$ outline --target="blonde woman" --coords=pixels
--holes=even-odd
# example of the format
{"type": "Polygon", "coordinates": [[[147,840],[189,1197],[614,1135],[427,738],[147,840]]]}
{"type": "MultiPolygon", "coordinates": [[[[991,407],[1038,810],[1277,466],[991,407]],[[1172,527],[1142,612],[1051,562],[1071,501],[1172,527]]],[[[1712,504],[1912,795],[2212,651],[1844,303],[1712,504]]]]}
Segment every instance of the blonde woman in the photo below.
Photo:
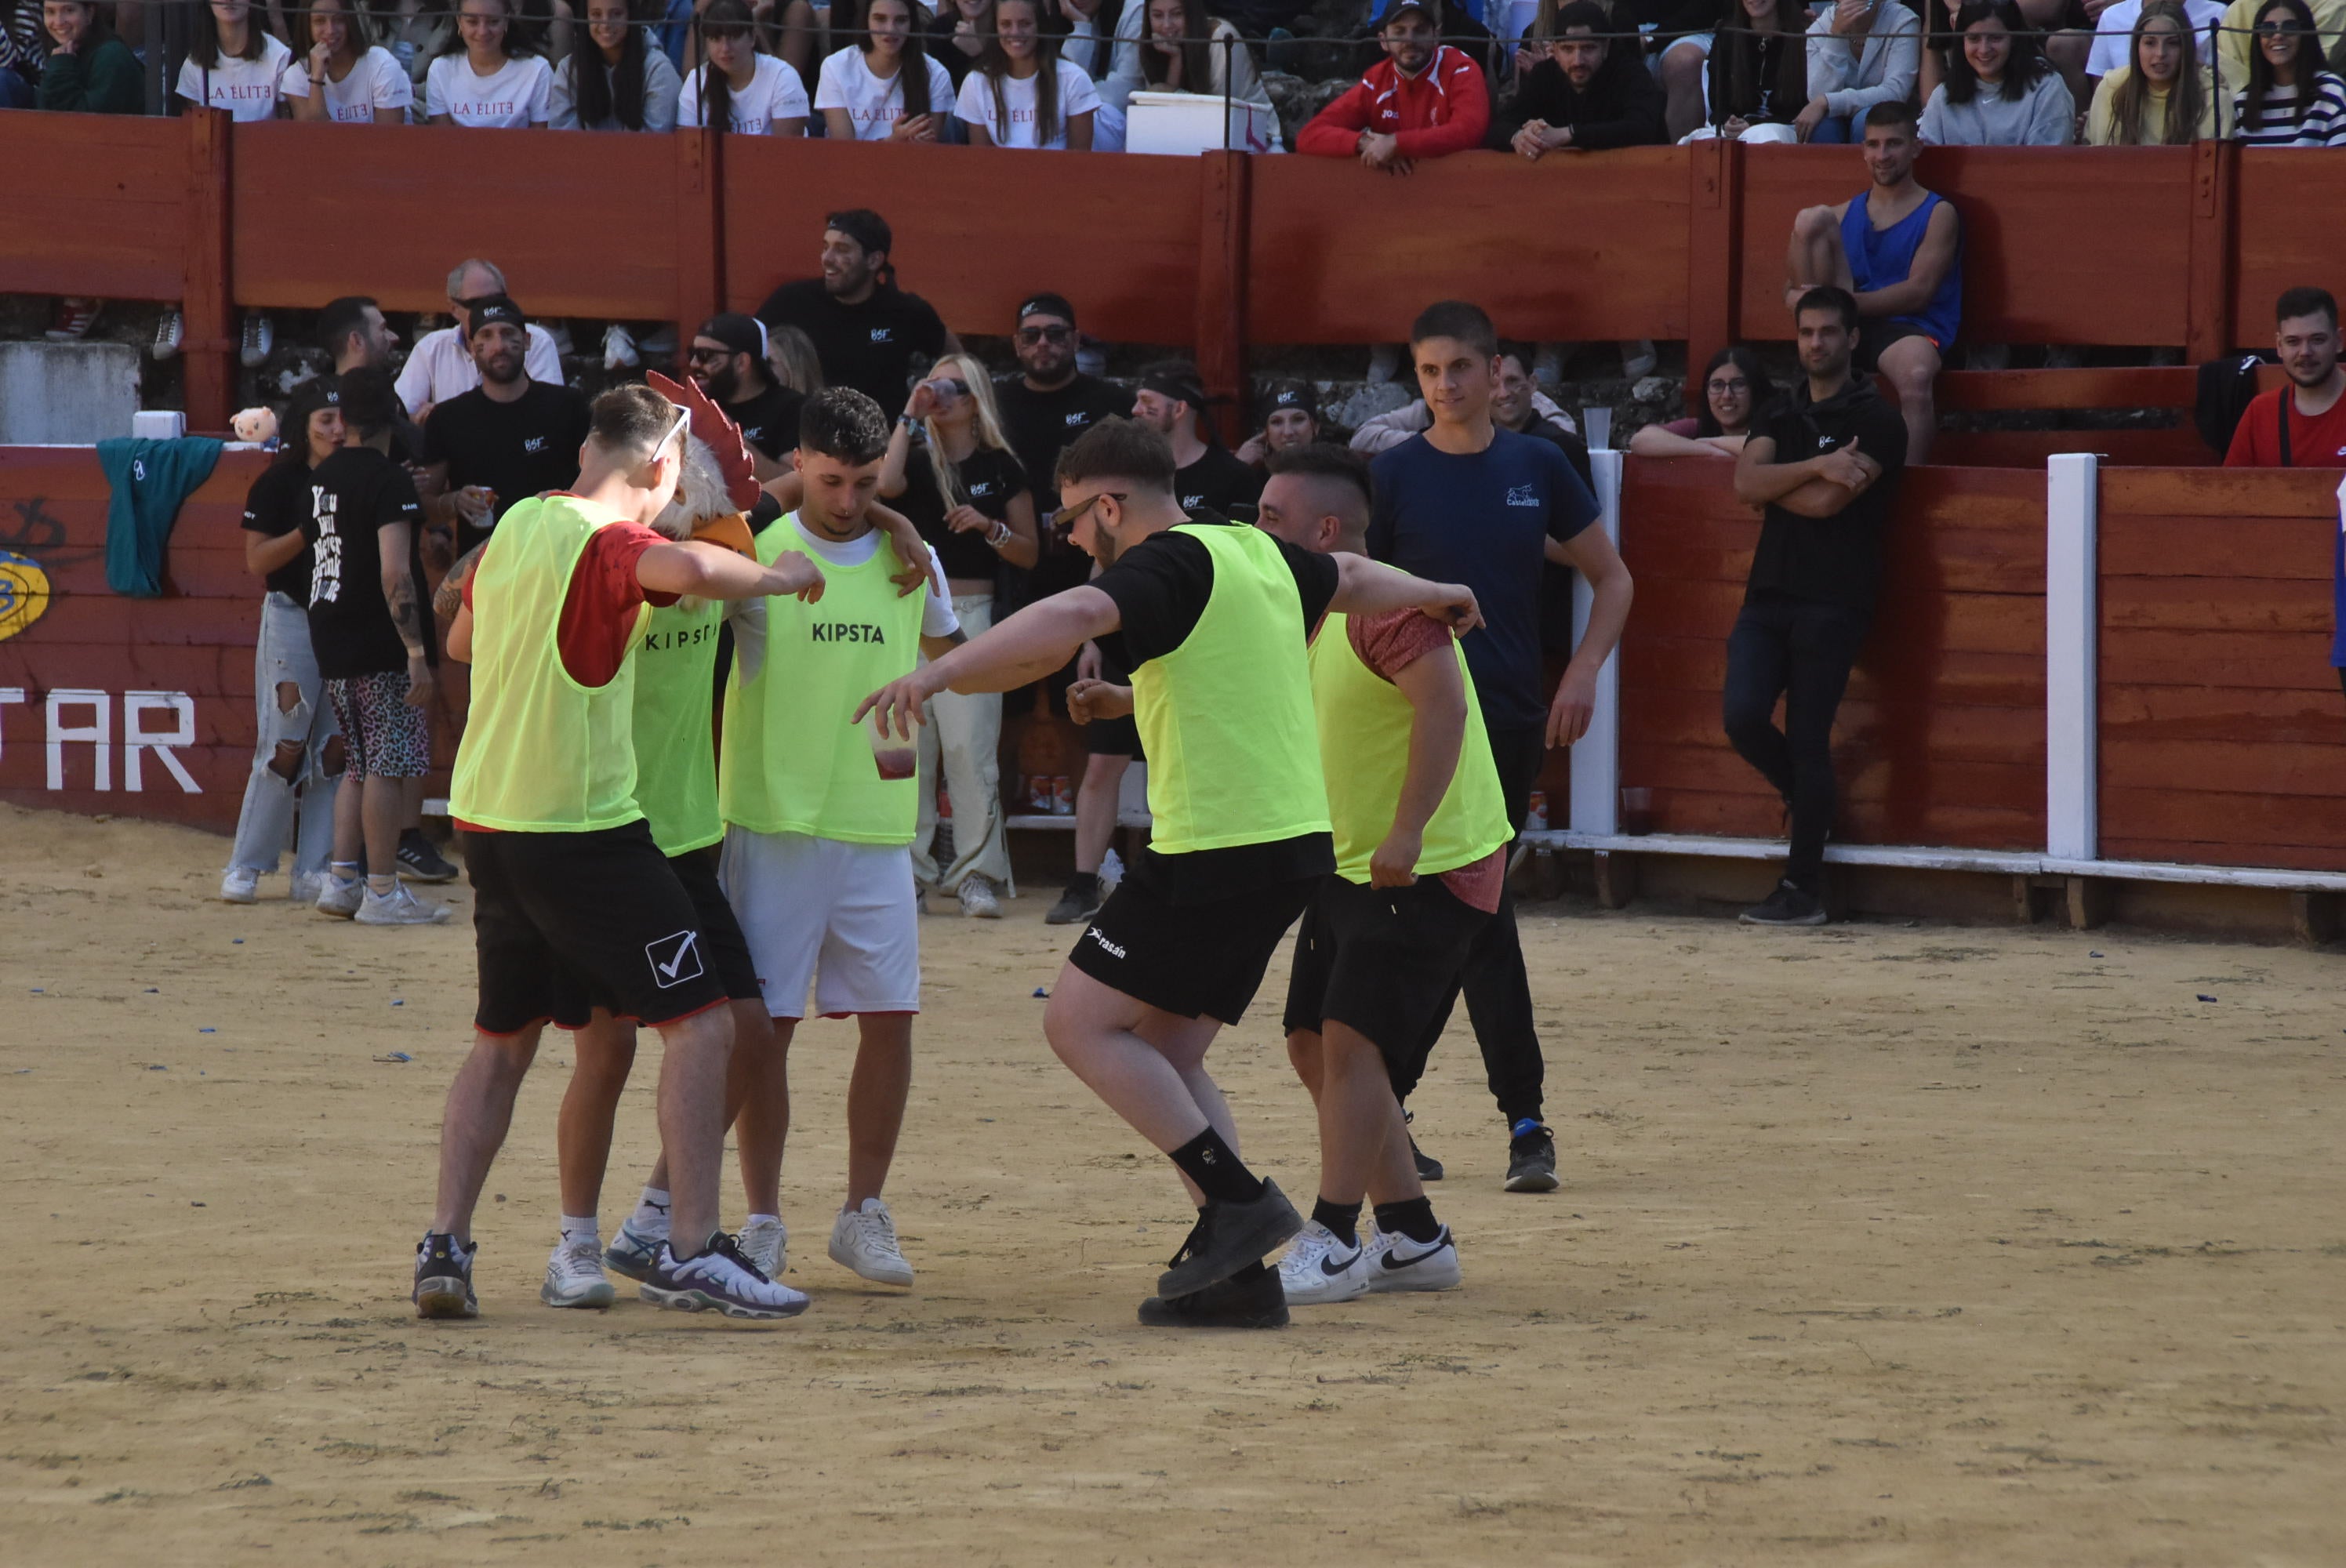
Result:
{"type": "MultiPolygon", "coordinates": [[[[967,354],[944,355],[913,391],[892,433],[882,469],[879,493],[910,518],[938,555],[964,632],[975,637],[992,625],[997,566],[1032,567],[1037,557],[1036,517],[1028,482],[1003,432],[987,372],[967,354]],[[924,450],[913,450],[916,426],[924,450]]],[[[920,738],[920,824],[913,848],[915,874],[922,885],[954,894],[967,917],[998,918],[997,889],[1014,893],[1001,803],[997,757],[1003,706],[1001,694],[943,694],[932,701],[920,738]],[[954,857],[941,867],[933,856],[937,815],[934,792],[941,769],[953,807],[954,857]]]]}

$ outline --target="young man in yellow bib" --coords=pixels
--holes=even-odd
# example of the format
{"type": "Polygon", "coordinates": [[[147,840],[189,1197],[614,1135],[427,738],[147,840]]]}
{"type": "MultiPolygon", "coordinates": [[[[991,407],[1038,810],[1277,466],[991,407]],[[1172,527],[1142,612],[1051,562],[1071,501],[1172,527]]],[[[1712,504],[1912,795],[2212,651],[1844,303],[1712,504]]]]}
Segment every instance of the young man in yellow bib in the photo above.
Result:
{"type": "Polygon", "coordinates": [[[1150,1325],[1276,1327],[1288,1319],[1279,1278],[1260,1264],[1304,1224],[1279,1189],[1243,1165],[1229,1109],[1204,1062],[1217,1030],[1242,1016],[1280,939],[1335,864],[1312,707],[1305,638],[1327,609],[1370,616],[1413,608],[1451,626],[1477,624],[1474,595],[1349,555],[1312,555],[1248,525],[1185,514],[1175,497],[1173,453],[1162,436],[1128,420],[1108,419],[1065,449],[1057,473],[1062,520],[1103,568],[1095,580],[1030,606],[954,653],[876,690],[862,708],[903,734],[935,692],[1009,690],[1056,670],[1086,640],[1103,637],[1132,677],[1129,704],[1095,681],[1070,689],[1082,717],[1134,713],[1150,761],[1151,844],[1086,928],[1052,989],[1044,1025],[1054,1050],[1076,1074],[1174,1164],[1200,1211],[1197,1225],[1139,1313],[1150,1325]]]}
{"type": "MultiPolygon", "coordinates": [[[[1479,932],[1496,912],[1512,827],[1463,652],[1447,628],[1404,611],[1374,617],[1331,613],[1315,632],[1308,655],[1337,868],[1319,889],[1298,935],[1284,1020],[1291,1059],[1318,1106],[1322,1170],[1313,1216],[1280,1265],[1280,1284],[1290,1305],[1347,1300],[1372,1291],[1450,1289],[1461,1278],[1451,1232],[1436,1220],[1415,1166],[1399,1096],[1413,1086],[1479,932]],[[1375,1227],[1365,1241],[1357,1232],[1363,1197],[1374,1201],[1375,1227]]],[[[1311,445],[1274,454],[1259,514],[1262,529],[1314,554],[1363,555],[1372,513],[1371,471],[1363,456],[1341,447],[1311,445]]]]}
{"type": "Polygon", "coordinates": [[[829,1257],[870,1281],[906,1287],[914,1281],[882,1193],[903,1118],[911,1075],[913,1019],[919,1010],[918,911],[910,849],[919,822],[917,782],[911,772],[884,777],[870,738],[851,718],[862,695],[959,646],[963,637],[927,545],[913,564],[877,527],[872,507],[891,428],[878,404],[852,388],[826,388],[807,400],[792,463],[802,488],[801,505],[756,535],[760,561],[813,560],[828,584],[821,603],[769,605],[760,647],[748,626],[736,626],[737,667],[726,696],[718,808],[727,826],[720,862],[722,881],[749,942],[777,1038],[773,1064],[743,1116],[770,1118],[776,1173],[789,1114],[786,1054],[810,1004],[823,1017],[856,1017],[860,1040],[848,1095],[848,1190],[830,1236],[829,1257]],[[918,596],[901,596],[895,575],[912,564],[932,567],[930,586],[918,596]]]}
{"type": "Polygon", "coordinates": [[[633,728],[636,645],[653,607],[681,598],[821,597],[823,576],[803,555],[760,565],[713,544],[671,542],[646,525],[669,504],[678,479],[686,413],[647,387],[618,387],[596,399],[576,490],[520,502],[504,515],[466,584],[448,647],[474,666],[470,716],[454,769],[451,802],[474,894],[480,990],[474,1047],[448,1092],[435,1217],[418,1250],[413,1298],[423,1318],[475,1317],[471,1217],[546,1021],[578,1023],[581,1001],[659,1029],[666,1045],[657,1110],[673,1185],[678,1244],[663,1245],[641,1292],[658,1305],[758,1319],[790,1316],[804,1305],[751,1265],[718,1225],[718,1190],[733,1027],[692,901],[654,840],[638,802],[633,728]]]}

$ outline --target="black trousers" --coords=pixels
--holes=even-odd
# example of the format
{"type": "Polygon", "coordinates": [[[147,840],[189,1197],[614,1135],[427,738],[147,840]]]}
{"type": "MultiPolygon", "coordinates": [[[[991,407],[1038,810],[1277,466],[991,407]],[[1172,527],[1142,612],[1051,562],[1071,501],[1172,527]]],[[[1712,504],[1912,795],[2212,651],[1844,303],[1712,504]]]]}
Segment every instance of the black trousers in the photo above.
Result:
{"type": "MultiPolygon", "coordinates": [[[[1395,1094],[1405,1103],[1462,991],[1484,1062],[1488,1087],[1503,1116],[1511,1124],[1524,1119],[1541,1120],[1545,1068],[1535,1025],[1512,894],[1503,882],[1498,910],[1475,936],[1460,978],[1413,1059],[1415,1068],[1404,1082],[1396,1074],[1395,1094]]],[[[1546,752],[1545,728],[1500,729],[1486,727],[1512,830],[1522,832],[1531,789],[1538,775],[1546,752]]]]}
{"type": "Polygon", "coordinates": [[[1821,888],[1824,846],[1833,820],[1836,796],[1831,748],[1832,726],[1851,668],[1869,628],[1870,616],[1844,607],[1783,599],[1747,601],[1729,635],[1723,705],[1724,730],[1739,755],[1767,779],[1790,808],[1791,826],[1787,879],[1813,894],[1821,888]],[[1785,701],[1785,727],[1779,730],[1772,716],[1780,696],[1785,701]]]}

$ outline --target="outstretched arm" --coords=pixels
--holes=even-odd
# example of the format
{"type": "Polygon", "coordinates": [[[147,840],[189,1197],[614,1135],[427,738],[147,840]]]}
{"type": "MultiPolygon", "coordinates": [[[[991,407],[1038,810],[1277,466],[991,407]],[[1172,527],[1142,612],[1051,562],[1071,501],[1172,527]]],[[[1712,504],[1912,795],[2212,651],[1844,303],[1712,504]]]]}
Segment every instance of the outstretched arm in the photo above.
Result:
{"type": "Polygon", "coordinates": [[[1473,592],[1462,585],[1434,583],[1349,552],[1333,556],[1339,570],[1339,586],[1329,607],[1342,614],[1372,616],[1403,609],[1416,609],[1462,633],[1484,624],[1473,592]]]}
{"type": "Polygon", "coordinates": [[[1106,593],[1087,585],[1063,591],[1022,609],[988,631],[868,696],[856,709],[852,721],[860,723],[867,714],[878,709],[882,727],[909,738],[913,725],[923,722],[925,700],[944,689],[964,694],[1009,691],[1041,678],[1060,668],[1084,642],[1117,630],[1122,623],[1115,603],[1106,593]]]}

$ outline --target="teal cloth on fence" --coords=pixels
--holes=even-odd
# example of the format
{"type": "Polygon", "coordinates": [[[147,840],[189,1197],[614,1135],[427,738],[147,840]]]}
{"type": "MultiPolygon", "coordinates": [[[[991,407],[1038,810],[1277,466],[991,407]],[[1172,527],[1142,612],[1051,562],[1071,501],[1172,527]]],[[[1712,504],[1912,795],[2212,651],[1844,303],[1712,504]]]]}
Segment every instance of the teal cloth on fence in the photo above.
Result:
{"type": "Polygon", "coordinates": [[[97,454],[110,490],[106,551],[106,575],[110,589],[127,596],[159,597],[168,540],[182,502],[210,476],[224,445],[219,440],[205,437],[184,437],[168,440],[118,438],[97,443],[97,454]]]}

